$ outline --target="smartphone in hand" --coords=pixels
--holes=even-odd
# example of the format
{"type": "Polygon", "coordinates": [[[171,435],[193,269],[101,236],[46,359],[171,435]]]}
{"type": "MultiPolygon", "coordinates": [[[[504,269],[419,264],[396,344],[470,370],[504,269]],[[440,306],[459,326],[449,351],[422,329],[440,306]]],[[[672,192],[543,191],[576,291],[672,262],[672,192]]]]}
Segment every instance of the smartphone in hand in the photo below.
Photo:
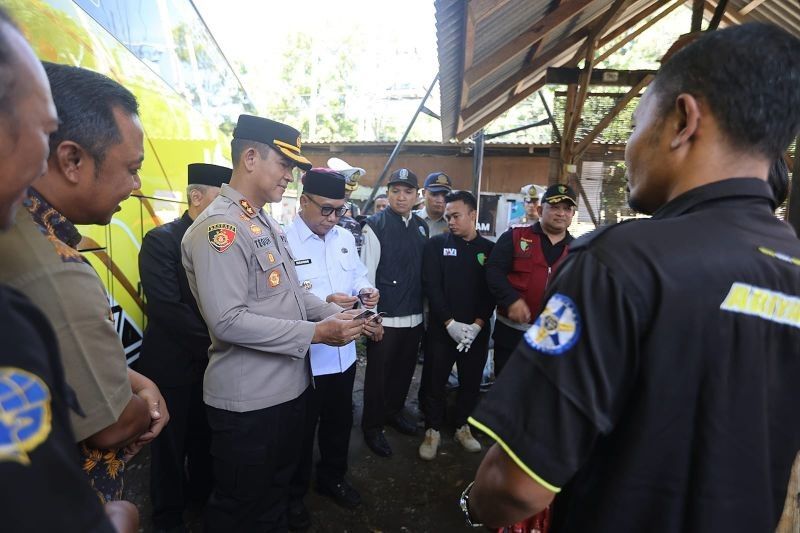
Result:
{"type": "Polygon", "coordinates": [[[369,309],[366,309],[365,311],[354,317],[353,316],[353,320],[365,319],[370,320],[374,317],[372,316],[377,316],[375,312],[369,309]]]}

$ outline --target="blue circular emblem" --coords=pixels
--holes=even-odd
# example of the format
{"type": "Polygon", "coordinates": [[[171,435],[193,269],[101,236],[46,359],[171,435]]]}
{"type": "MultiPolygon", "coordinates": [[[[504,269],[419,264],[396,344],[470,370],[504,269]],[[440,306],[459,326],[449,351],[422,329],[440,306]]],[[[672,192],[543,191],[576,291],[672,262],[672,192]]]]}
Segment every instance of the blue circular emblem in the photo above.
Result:
{"type": "Polygon", "coordinates": [[[524,335],[526,342],[534,349],[548,355],[560,355],[574,346],[580,336],[581,322],[578,311],[573,301],[568,297],[557,292],[548,301],[544,309],[531,327],[524,335]]]}
{"type": "Polygon", "coordinates": [[[27,454],[47,439],[51,428],[50,392],[46,384],[36,375],[15,367],[0,367],[0,461],[15,461],[26,465],[31,462],[27,454]]]}

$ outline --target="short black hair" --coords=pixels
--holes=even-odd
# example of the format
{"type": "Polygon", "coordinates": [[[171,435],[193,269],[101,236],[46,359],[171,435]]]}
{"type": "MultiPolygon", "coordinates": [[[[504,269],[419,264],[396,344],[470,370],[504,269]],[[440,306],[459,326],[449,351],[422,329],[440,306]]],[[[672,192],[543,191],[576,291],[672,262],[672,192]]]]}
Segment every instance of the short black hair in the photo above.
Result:
{"type": "Polygon", "coordinates": [[[242,155],[247,149],[252,148],[256,149],[262,159],[265,159],[269,153],[270,146],[259,142],[246,139],[234,138],[231,141],[231,154],[232,166],[237,167],[242,155]]]}
{"type": "Polygon", "coordinates": [[[9,41],[7,32],[10,30],[18,31],[15,23],[6,10],[0,6],[0,113],[8,115],[12,114],[14,109],[14,90],[18,76],[16,72],[17,54],[13,49],[9,41]]]}
{"type": "Polygon", "coordinates": [[[121,84],[102,74],[84,68],[47,62],[43,62],[50,84],[60,123],[58,130],[50,135],[50,153],[54,154],[59,144],[67,140],[75,142],[85,149],[95,160],[98,164],[102,162],[108,148],[121,142],[122,138],[113,113],[116,107],[131,115],[138,115],[138,103],[134,95],[121,84]]]}
{"type": "Polygon", "coordinates": [[[455,190],[448,193],[445,197],[445,202],[448,203],[459,201],[462,201],[463,203],[471,208],[471,210],[477,210],[477,203],[475,197],[471,192],[463,190],[455,190]]]}
{"type": "Polygon", "coordinates": [[[651,87],[658,99],[659,117],[665,117],[680,93],[687,93],[703,100],[709,107],[721,129],[732,146],[752,154],[758,154],[772,161],[776,160],[786,149],[800,127],[800,40],[779,27],[763,23],[750,23],[708,33],[678,52],[662,65],[651,87]]]}
{"type": "Polygon", "coordinates": [[[382,193],[375,196],[374,200],[383,199],[388,199],[388,198],[387,194],[383,193],[382,193]]]}

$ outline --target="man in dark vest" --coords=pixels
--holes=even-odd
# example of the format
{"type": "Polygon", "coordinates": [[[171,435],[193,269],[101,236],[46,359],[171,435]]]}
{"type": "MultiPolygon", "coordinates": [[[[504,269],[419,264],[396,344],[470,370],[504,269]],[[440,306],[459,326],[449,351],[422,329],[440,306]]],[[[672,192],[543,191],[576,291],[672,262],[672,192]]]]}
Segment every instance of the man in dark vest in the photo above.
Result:
{"type": "Polygon", "coordinates": [[[577,204],[575,191],[567,185],[556,184],[546,190],[538,207],[539,221],[529,226],[513,227],[500,236],[487,263],[487,282],[498,304],[497,318],[493,335],[494,347],[495,375],[499,375],[509,357],[540,310],[545,289],[555,270],[567,254],[568,247],[573,238],[567,230],[571,223],[577,204]]]}
{"type": "Polygon", "coordinates": [[[221,184],[229,182],[232,169],[216,165],[195,163],[188,166],[187,209],[180,218],[149,231],[144,237],[139,257],[141,281],[147,301],[148,324],[144,334],[139,369],[159,386],[170,407],[172,421],[151,447],[150,493],[153,504],[153,523],[157,529],[169,530],[183,525],[183,512],[188,500],[206,501],[211,488],[210,433],[202,397],[203,377],[208,361],[209,334],[190,289],[181,260],[180,242],[195,218],[219,195],[221,184]],[[188,483],[184,471],[184,461],[188,459],[188,483]],[[183,494],[188,486],[191,494],[183,494]]]}
{"type": "Polygon", "coordinates": [[[364,244],[362,250],[362,259],[367,267],[369,281],[380,291],[381,299],[377,310],[386,314],[383,320],[384,334],[382,342],[367,341],[367,364],[364,389],[364,406],[362,424],[366,443],[378,456],[389,457],[393,452],[382,430],[386,422],[403,434],[416,435],[416,424],[404,416],[403,409],[416,364],[418,347],[423,331],[422,280],[422,264],[423,250],[429,234],[427,224],[412,211],[418,188],[417,175],[402,167],[391,174],[388,184],[389,208],[369,217],[364,228],[364,244]]]}

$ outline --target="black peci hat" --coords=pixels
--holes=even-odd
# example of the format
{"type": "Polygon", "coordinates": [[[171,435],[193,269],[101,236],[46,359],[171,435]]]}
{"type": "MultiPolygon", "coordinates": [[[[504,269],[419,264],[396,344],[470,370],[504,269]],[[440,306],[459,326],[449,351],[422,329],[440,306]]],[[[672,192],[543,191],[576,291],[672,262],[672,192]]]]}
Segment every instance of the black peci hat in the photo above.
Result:
{"type": "Polygon", "coordinates": [[[188,165],[187,176],[188,176],[187,183],[190,185],[202,185],[219,187],[223,184],[229,183],[232,173],[232,169],[227,167],[212,164],[200,163],[193,163],[188,165]]]}
{"type": "Polygon", "coordinates": [[[239,116],[233,135],[233,139],[244,139],[269,145],[286,157],[292,160],[302,169],[307,171],[311,169],[312,165],[310,161],[301,154],[301,137],[299,131],[287,125],[265,118],[244,114],[239,116]]]}
{"type": "Polygon", "coordinates": [[[346,181],[345,177],[341,174],[328,168],[312,168],[305,173],[302,178],[303,190],[304,193],[314,194],[328,199],[339,200],[345,198],[345,191],[346,181]]]}

